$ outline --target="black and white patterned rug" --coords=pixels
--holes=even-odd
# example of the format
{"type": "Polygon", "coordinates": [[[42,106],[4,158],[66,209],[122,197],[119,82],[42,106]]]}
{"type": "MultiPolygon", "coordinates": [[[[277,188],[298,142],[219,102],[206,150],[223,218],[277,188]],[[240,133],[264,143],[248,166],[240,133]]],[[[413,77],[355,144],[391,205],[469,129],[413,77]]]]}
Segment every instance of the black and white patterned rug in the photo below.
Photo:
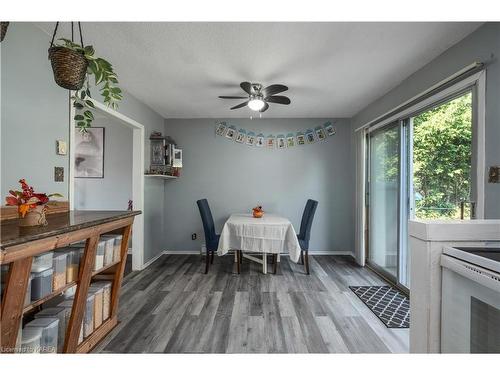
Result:
{"type": "Polygon", "coordinates": [[[409,307],[410,309],[409,299],[402,293],[396,289],[389,286],[351,286],[349,287],[388,328],[409,328],[410,314],[409,307]]]}

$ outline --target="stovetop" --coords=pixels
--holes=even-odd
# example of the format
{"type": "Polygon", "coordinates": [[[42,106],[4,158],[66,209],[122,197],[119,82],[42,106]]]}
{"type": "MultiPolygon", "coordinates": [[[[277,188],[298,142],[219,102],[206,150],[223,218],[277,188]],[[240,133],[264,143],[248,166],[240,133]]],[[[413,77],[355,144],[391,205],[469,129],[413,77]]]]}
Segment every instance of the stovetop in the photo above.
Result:
{"type": "Polygon", "coordinates": [[[470,263],[490,270],[496,272],[500,273],[500,247],[451,247],[445,246],[443,252],[444,254],[449,255],[453,257],[470,263]]]}
{"type": "Polygon", "coordinates": [[[475,247],[455,247],[456,249],[469,253],[482,257],[490,259],[495,261],[500,262],[500,248],[475,247]]]}

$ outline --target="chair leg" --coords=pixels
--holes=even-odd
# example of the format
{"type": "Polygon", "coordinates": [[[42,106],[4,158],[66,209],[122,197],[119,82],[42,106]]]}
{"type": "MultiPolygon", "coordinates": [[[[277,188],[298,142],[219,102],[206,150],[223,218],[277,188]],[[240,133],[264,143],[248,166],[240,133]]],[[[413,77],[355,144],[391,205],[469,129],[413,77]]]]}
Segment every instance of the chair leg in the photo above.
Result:
{"type": "Polygon", "coordinates": [[[300,261],[303,266],[304,264],[304,257],[303,250],[301,250],[300,255],[300,261]]]}
{"type": "Polygon", "coordinates": [[[214,260],[214,252],[216,251],[212,251],[211,254],[211,264],[213,264],[214,260]]]}
{"type": "Polygon", "coordinates": [[[240,274],[241,268],[241,250],[237,250],[237,273],[240,274]]]}
{"type": "Polygon", "coordinates": [[[277,254],[273,254],[273,273],[276,274],[277,272],[277,264],[278,266],[277,257],[278,257],[277,254]]]}
{"type": "Polygon", "coordinates": [[[242,254],[242,250],[239,250],[239,263],[242,264],[242,258],[243,260],[242,254]]]}
{"type": "Polygon", "coordinates": [[[206,252],[206,263],[205,274],[209,273],[208,272],[209,266],[210,256],[210,252],[208,249],[206,252]]]}
{"type": "Polygon", "coordinates": [[[308,275],[310,274],[309,269],[309,263],[308,254],[308,250],[305,250],[304,262],[306,274],[308,275]]]}

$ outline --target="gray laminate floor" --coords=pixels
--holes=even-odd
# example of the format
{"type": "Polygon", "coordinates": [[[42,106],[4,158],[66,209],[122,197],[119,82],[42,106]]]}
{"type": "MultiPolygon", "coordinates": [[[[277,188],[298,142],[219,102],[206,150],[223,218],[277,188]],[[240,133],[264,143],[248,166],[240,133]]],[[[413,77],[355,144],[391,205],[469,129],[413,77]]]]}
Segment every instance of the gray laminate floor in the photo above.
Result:
{"type": "Polygon", "coordinates": [[[348,285],[384,285],[383,281],[368,269],[356,266],[349,257],[337,256],[310,256],[311,275],[305,275],[302,266],[293,263],[283,256],[277,275],[263,275],[258,264],[244,260],[240,276],[233,271],[233,257],[216,258],[207,275],[203,274],[204,264],[199,255],[164,255],[144,271],[131,273],[125,278],[121,296],[119,313],[120,325],[96,348],[95,352],[120,353],[160,352],[171,353],[361,353],[408,352],[408,329],[387,329],[349,289],[348,285]]]}

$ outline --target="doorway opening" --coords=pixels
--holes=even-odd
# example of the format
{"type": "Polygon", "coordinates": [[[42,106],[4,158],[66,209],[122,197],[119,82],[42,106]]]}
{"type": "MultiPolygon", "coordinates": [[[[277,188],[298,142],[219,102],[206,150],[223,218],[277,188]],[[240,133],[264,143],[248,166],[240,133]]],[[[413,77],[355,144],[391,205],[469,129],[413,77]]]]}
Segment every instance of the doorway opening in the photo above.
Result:
{"type": "MultiPolygon", "coordinates": [[[[77,159],[76,150],[76,135],[78,131],[73,120],[74,114],[73,106],[70,101],[70,150],[69,187],[69,198],[70,210],[81,209],[91,209],[126,210],[128,205],[124,200],[131,195],[133,209],[144,211],[144,126],[124,115],[92,99],[96,117],[106,122],[108,126],[112,123],[114,129],[118,131],[120,127],[124,127],[126,138],[128,130],[128,138],[132,143],[122,146],[128,148],[127,152],[132,154],[127,167],[131,181],[127,182],[127,187],[116,202],[103,202],[103,195],[99,196],[89,180],[81,182],[77,177],[76,164],[77,159]]],[[[143,214],[135,217],[132,232],[132,270],[142,270],[144,266],[144,223],[143,214]]],[[[96,173],[92,170],[102,162],[98,159],[91,162],[91,166],[79,167],[81,169],[85,169],[85,173],[96,173]]],[[[119,179],[123,177],[116,175],[123,172],[124,168],[120,168],[109,172],[119,179]]],[[[101,154],[104,159],[106,159],[106,154],[101,154]]],[[[108,166],[107,171],[114,166],[108,166]]],[[[106,169],[102,174],[107,175],[106,169]]],[[[120,185],[115,188],[120,190],[120,185]]],[[[100,126],[96,122],[95,127],[100,126]]],[[[97,139],[96,144],[100,144],[97,139]]]]}

